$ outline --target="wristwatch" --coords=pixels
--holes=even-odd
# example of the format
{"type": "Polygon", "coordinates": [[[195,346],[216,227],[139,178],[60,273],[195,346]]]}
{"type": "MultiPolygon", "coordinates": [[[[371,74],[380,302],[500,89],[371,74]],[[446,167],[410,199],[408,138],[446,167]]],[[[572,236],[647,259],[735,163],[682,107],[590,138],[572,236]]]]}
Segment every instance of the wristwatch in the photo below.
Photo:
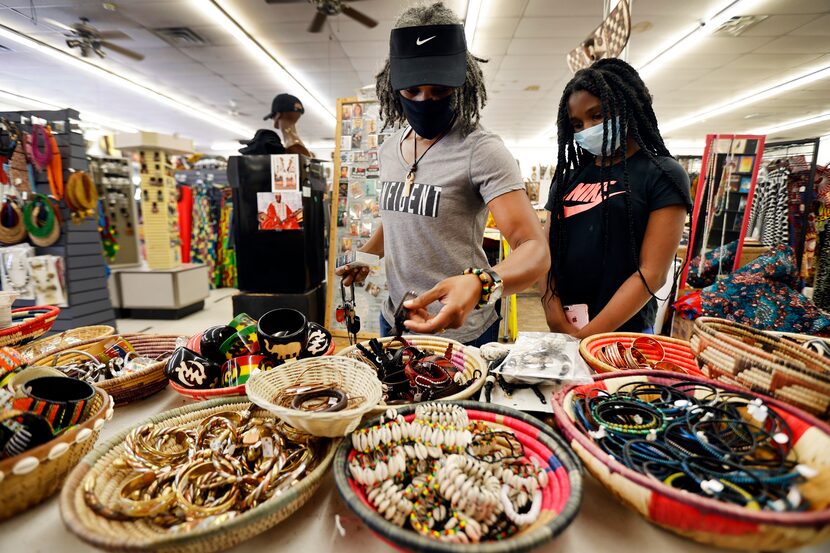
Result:
{"type": "Polygon", "coordinates": [[[485,306],[493,305],[502,297],[503,291],[503,282],[499,275],[492,269],[469,268],[464,271],[464,274],[472,274],[477,276],[481,282],[481,297],[475,309],[480,309],[485,306]]]}
{"type": "Polygon", "coordinates": [[[493,269],[484,269],[483,271],[490,276],[491,281],[490,286],[490,292],[486,304],[489,305],[494,305],[502,297],[504,288],[502,279],[493,269]]]}

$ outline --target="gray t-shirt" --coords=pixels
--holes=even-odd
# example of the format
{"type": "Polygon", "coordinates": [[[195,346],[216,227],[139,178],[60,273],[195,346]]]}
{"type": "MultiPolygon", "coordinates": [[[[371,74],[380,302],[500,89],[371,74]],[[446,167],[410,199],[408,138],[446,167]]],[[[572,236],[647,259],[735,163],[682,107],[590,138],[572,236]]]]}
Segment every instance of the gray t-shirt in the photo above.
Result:
{"type": "MultiPolygon", "coordinates": [[[[460,274],[469,267],[484,268],[489,267],[482,245],[488,203],[500,195],[524,188],[517,163],[498,136],[480,127],[465,137],[456,126],[445,137],[435,144],[419,162],[409,197],[404,196],[405,180],[410,168],[400,153],[400,142],[410,129],[406,128],[389,137],[380,148],[380,178],[382,186],[380,208],[384,237],[385,266],[390,296],[382,308],[383,316],[390,324],[394,324],[394,310],[407,291],[426,292],[443,279],[460,274]]],[[[497,318],[494,307],[472,311],[461,328],[448,330],[444,336],[463,342],[475,341],[497,318]]],[[[437,313],[442,306],[437,302],[428,308],[431,313],[437,313]]]]}

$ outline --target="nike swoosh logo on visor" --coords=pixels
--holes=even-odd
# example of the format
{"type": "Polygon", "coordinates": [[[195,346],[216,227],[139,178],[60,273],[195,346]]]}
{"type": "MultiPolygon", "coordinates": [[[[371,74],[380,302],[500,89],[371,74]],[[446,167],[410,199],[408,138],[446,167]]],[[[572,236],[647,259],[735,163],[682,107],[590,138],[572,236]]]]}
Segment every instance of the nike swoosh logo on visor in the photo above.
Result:
{"type": "MultiPolygon", "coordinates": [[[[567,218],[589,210],[601,204],[603,200],[601,196],[599,195],[590,201],[570,206],[564,206],[564,217],[567,218]]],[[[625,191],[620,191],[608,195],[608,198],[625,193],[625,191]]]]}
{"type": "Polygon", "coordinates": [[[426,39],[422,40],[421,40],[419,36],[416,40],[416,45],[419,46],[424,44],[435,38],[438,35],[434,35],[426,39]]]}

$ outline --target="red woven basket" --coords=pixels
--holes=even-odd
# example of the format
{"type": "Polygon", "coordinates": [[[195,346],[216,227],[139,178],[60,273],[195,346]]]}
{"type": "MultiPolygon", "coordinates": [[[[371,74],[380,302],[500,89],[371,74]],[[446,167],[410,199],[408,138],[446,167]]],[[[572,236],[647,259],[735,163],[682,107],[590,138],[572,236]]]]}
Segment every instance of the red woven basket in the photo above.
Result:
{"type": "MultiPolygon", "coordinates": [[[[496,427],[507,427],[524,446],[526,456],[533,456],[546,468],[550,477],[548,486],[543,491],[542,509],[539,519],[523,531],[504,540],[469,544],[447,543],[422,536],[411,530],[397,526],[381,516],[371,504],[360,486],[352,479],[348,463],[355,454],[349,438],[341,443],[334,461],[335,480],[338,490],[346,503],[380,539],[395,548],[404,551],[418,551],[438,553],[457,553],[469,551],[484,553],[516,553],[535,549],[551,540],[565,530],[577,514],[581,502],[582,480],[579,464],[574,455],[551,429],[532,417],[506,407],[469,401],[447,402],[464,407],[471,421],[483,421],[496,427]]],[[[410,405],[397,409],[409,422],[414,418],[414,406],[410,405]]],[[[366,426],[377,424],[379,420],[375,419],[366,426]]]]}
{"type": "MultiPolygon", "coordinates": [[[[702,378],[661,371],[620,371],[597,376],[592,384],[568,387],[554,395],[553,407],[558,427],[591,474],[620,501],[656,525],[693,540],[714,546],[741,550],[764,551],[791,549],[821,542],[830,538],[830,509],[800,512],[755,511],[673,488],[653,478],[630,469],[605,452],[575,424],[572,406],[573,395],[597,388],[613,392],[622,386],[634,382],[669,384],[688,381],[702,383],[729,391],[754,394],[740,388],[702,378]]],[[[772,408],[792,427],[794,448],[801,462],[820,467],[830,466],[830,426],[803,411],[771,398],[760,396],[767,406],[772,408]]]]}
{"type": "Polygon", "coordinates": [[[12,326],[0,330],[0,346],[13,346],[27,343],[39,337],[49,331],[60,313],[60,308],[53,306],[36,306],[12,309],[12,326]]]}
{"type": "MultiPolygon", "coordinates": [[[[664,360],[673,363],[689,374],[697,376],[703,376],[690,347],[689,342],[663,336],[637,333],[624,333],[620,332],[598,334],[582,340],[580,344],[580,353],[587,363],[596,371],[600,373],[615,372],[623,370],[601,361],[597,354],[602,347],[619,341],[628,349],[637,338],[646,337],[658,341],[663,348],[665,353],[664,360]]],[[[648,359],[653,362],[659,361],[656,359],[648,359]]]]}

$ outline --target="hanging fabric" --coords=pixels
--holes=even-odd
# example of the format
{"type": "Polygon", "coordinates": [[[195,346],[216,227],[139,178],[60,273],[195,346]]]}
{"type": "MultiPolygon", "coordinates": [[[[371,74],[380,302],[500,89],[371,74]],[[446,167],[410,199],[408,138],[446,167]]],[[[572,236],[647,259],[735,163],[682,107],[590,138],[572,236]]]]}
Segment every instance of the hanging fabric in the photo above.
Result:
{"type": "Polygon", "coordinates": [[[191,263],[191,246],[193,223],[193,192],[190,186],[179,186],[178,191],[179,195],[177,204],[179,229],[181,241],[181,255],[182,263],[191,263]]]}
{"type": "Polygon", "coordinates": [[[789,169],[781,166],[768,171],[765,180],[757,182],[756,189],[750,216],[749,227],[753,236],[758,233],[761,244],[771,247],[781,244],[788,244],[789,229],[788,212],[789,199],[788,188],[789,169]]]}

